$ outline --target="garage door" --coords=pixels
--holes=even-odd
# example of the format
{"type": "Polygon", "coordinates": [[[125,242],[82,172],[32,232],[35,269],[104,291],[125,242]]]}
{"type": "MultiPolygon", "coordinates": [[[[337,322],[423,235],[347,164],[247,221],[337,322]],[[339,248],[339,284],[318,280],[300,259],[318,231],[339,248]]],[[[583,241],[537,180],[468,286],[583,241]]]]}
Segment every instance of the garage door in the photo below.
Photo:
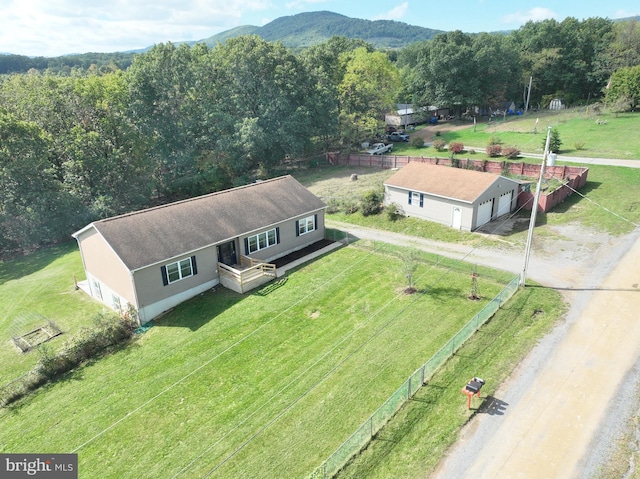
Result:
{"type": "Polygon", "coordinates": [[[499,196],[499,200],[497,216],[500,216],[509,213],[511,209],[511,203],[513,195],[513,190],[503,194],[499,196]]]}
{"type": "Polygon", "coordinates": [[[491,219],[492,210],[493,202],[493,198],[480,204],[478,208],[478,212],[477,219],[475,227],[478,228],[489,222],[491,219]]]}

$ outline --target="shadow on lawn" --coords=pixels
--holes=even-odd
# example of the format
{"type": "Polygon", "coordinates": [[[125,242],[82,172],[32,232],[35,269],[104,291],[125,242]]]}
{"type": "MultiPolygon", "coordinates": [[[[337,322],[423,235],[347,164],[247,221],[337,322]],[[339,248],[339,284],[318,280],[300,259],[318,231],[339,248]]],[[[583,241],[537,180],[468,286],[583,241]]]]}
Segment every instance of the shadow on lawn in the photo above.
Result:
{"type": "Polygon", "coordinates": [[[37,272],[45,268],[51,263],[63,256],[78,251],[76,241],[70,241],[64,243],[42,248],[29,254],[17,256],[4,260],[0,260],[0,285],[11,280],[16,280],[37,272]]]}

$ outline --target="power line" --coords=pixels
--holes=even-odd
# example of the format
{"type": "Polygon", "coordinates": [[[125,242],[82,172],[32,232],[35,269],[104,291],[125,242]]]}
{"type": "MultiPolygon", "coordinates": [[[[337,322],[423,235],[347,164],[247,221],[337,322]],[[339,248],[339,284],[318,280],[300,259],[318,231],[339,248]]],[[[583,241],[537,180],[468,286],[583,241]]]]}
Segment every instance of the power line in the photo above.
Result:
{"type": "MultiPolygon", "coordinates": [[[[203,477],[208,477],[221,467],[243,449],[252,441],[261,434],[291,409],[300,401],[321,384],[331,375],[365,346],[382,333],[391,323],[397,319],[418,301],[419,297],[426,294],[456,268],[457,264],[462,262],[472,252],[470,251],[461,258],[448,267],[428,288],[421,292],[411,301],[387,321],[380,326],[375,332],[329,371],[313,385],[292,402],[233,451],[224,459],[206,473],[203,477]]],[[[180,471],[174,478],[190,467],[220,442],[221,438],[180,471]]],[[[377,316],[381,311],[402,295],[398,294],[369,318],[377,316]]]]}
{"type": "Polygon", "coordinates": [[[357,261],[333,277],[286,308],[271,319],[208,360],[143,403],[80,445],[70,452],[75,453],[79,450],[118,425],[129,417],[153,402],[184,381],[226,353],[242,343],[284,314],[289,310],[312,295],[318,290],[337,278],[344,274],[356,265],[375,252],[370,253],[357,261]]]}

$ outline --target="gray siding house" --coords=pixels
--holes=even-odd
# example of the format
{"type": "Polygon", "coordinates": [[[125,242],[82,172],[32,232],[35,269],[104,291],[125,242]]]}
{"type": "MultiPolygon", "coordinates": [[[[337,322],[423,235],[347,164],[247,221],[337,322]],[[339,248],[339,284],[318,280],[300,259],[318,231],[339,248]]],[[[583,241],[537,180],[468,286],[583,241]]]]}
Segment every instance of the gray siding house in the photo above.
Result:
{"type": "Polygon", "coordinates": [[[73,234],[78,243],[87,279],[86,290],[90,295],[116,311],[122,311],[131,306],[137,310],[140,324],[145,323],[180,303],[220,284],[243,293],[276,277],[275,267],[268,263],[324,239],[324,219],[325,203],[289,175],[182,201],[96,221],[73,234]]]}
{"type": "Polygon", "coordinates": [[[405,216],[411,216],[443,224],[459,230],[473,231],[496,218],[513,211],[517,204],[517,198],[520,191],[520,182],[495,174],[416,162],[411,162],[402,168],[384,183],[385,193],[384,205],[394,203],[398,205],[405,216]]]}

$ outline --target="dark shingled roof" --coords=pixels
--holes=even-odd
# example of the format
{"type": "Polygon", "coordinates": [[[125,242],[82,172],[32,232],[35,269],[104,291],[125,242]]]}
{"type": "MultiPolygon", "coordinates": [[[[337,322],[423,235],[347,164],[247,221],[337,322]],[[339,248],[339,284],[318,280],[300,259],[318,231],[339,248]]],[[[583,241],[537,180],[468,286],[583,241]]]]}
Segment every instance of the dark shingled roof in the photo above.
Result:
{"type": "Polygon", "coordinates": [[[472,203],[496,181],[500,178],[500,175],[451,167],[434,165],[412,161],[384,182],[385,185],[394,186],[413,191],[426,193],[443,197],[461,200],[467,202],[472,203]]]}
{"type": "Polygon", "coordinates": [[[105,219],[91,223],[131,271],[172,258],[282,222],[326,207],[325,203],[289,175],[166,205],[105,219]]]}

